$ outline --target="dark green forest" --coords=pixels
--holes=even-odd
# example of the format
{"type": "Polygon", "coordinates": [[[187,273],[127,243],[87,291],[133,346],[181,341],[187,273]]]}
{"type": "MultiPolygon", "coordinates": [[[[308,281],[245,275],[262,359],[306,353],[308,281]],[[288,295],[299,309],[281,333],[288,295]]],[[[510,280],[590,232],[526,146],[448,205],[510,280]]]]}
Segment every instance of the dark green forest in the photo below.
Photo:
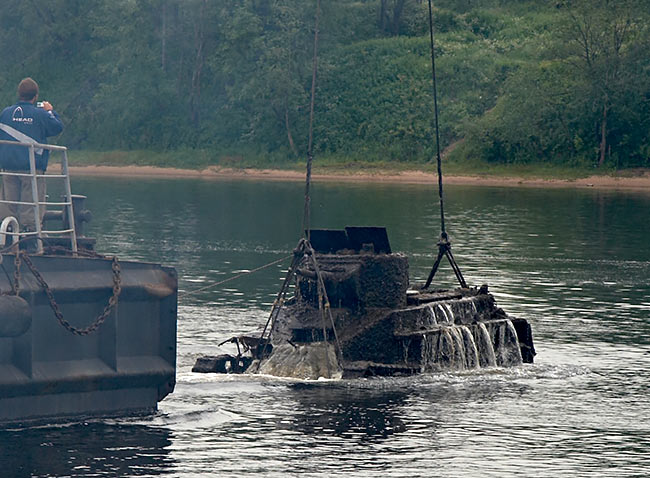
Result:
{"type": "MultiPolygon", "coordinates": [[[[29,75],[41,84],[41,98],[51,102],[67,126],[57,142],[71,148],[93,151],[192,151],[214,163],[253,156],[269,165],[301,159],[306,155],[316,0],[3,0],[0,16],[0,96],[5,106],[15,102],[18,80],[29,75]]],[[[615,169],[650,166],[650,0],[442,0],[433,2],[442,147],[449,160],[523,164],[538,163],[615,169]]],[[[427,0],[322,0],[314,136],[314,155],[349,160],[425,163],[435,155],[427,0]]]]}

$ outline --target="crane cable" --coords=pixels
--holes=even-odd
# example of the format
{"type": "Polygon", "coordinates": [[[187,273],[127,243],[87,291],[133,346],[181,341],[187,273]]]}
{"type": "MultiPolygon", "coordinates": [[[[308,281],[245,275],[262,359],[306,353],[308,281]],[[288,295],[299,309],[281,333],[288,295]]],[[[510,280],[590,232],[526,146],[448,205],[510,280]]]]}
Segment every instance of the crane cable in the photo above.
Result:
{"type": "Polygon", "coordinates": [[[441,230],[440,238],[438,242],[438,255],[425,284],[422,289],[428,289],[435,275],[443,257],[447,258],[462,288],[467,288],[467,285],[460,269],[451,252],[451,243],[445,228],[444,206],[443,185],[441,159],[438,106],[437,95],[437,85],[435,59],[435,50],[433,20],[432,4],[431,0],[428,0],[430,45],[433,96],[434,104],[435,134],[436,144],[436,152],[438,179],[438,189],[440,210],[441,230]]]}
{"type": "Polygon", "coordinates": [[[311,175],[313,156],[313,126],[314,120],[315,98],[316,80],[317,76],[318,58],[319,19],[320,17],[320,0],[317,0],[316,7],[313,54],[312,71],[311,91],[308,142],[305,189],[304,206],[302,229],[308,242],[310,239],[310,210],[311,202],[310,197],[311,175]]]}
{"type": "Polygon", "coordinates": [[[291,282],[295,278],[299,264],[305,260],[313,267],[316,274],[316,283],[318,294],[318,303],[321,316],[323,337],[328,375],[331,379],[333,371],[329,359],[328,349],[329,343],[327,330],[329,321],[334,338],[335,348],[339,366],[343,365],[343,355],[330,306],[329,300],[320,268],[315,256],[316,252],[310,243],[311,176],[313,157],[313,132],[318,56],[319,23],[320,17],[320,0],[316,0],[316,6],[314,37],[310,108],[304,204],[302,227],[304,234],[294,251],[294,258],[275,301],[268,319],[259,340],[262,345],[260,359],[266,355],[275,323],[284,304],[286,295],[291,282]]]}

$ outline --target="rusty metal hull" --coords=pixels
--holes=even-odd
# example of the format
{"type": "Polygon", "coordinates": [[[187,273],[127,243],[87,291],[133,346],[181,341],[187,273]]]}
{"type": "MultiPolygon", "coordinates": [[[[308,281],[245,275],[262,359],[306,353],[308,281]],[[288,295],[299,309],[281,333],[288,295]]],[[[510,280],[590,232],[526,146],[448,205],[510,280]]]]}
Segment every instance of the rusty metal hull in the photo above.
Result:
{"type": "Polygon", "coordinates": [[[238,344],[238,356],[226,354],[198,358],[192,371],[203,373],[260,373],[306,379],[406,375],[452,370],[470,370],[488,367],[509,367],[533,362],[535,354],[531,326],[526,320],[511,317],[498,307],[487,286],[447,290],[409,289],[408,260],[403,254],[346,253],[337,254],[317,254],[317,260],[324,286],[319,289],[314,268],[303,264],[297,268],[295,295],[285,302],[272,324],[270,340],[263,337],[238,336],[226,341],[238,344]],[[327,292],[328,306],[320,307],[323,287],[327,292]]]}
{"type": "MultiPolygon", "coordinates": [[[[92,416],[109,416],[151,412],[157,409],[157,403],[174,390],[176,358],[177,278],[175,269],[153,264],[134,262],[121,262],[121,291],[117,305],[98,329],[87,336],[74,335],[60,324],[41,285],[24,265],[20,269],[20,295],[28,304],[32,322],[26,327],[8,327],[4,329],[18,332],[0,334],[0,425],[38,421],[49,421],[92,416]]],[[[60,256],[32,256],[31,261],[47,283],[64,317],[72,326],[80,329],[88,326],[101,314],[113,292],[113,277],[110,259],[60,256]]],[[[6,273],[0,272],[0,287],[3,292],[11,291],[15,268],[13,255],[3,255],[3,266],[6,273]]],[[[9,322],[11,316],[0,318],[9,322]]]]}

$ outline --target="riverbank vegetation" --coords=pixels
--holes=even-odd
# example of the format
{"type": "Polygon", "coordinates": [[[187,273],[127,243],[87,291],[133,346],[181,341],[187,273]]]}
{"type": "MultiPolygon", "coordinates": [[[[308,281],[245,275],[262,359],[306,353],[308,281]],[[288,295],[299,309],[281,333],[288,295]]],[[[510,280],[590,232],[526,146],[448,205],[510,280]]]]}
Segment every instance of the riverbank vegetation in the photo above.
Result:
{"type": "MultiPolygon", "coordinates": [[[[41,86],[41,98],[52,102],[67,126],[58,142],[86,152],[75,161],[202,168],[207,166],[292,168],[304,159],[307,140],[315,0],[60,0],[48,2],[8,0],[0,15],[0,39],[5,50],[0,58],[0,100],[9,105],[15,98],[15,86],[23,76],[33,76],[41,86]]],[[[434,3],[442,149],[451,169],[463,173],[515,167],[522,171],[587,171],[650,167],[650,2],[646,0],[441,0],[434,3]]],[[[314,139],[316,160],[333,167],[427,168],[435,154],[427,0],[330,0],[322,3],[319,68],[314,139]]]]}

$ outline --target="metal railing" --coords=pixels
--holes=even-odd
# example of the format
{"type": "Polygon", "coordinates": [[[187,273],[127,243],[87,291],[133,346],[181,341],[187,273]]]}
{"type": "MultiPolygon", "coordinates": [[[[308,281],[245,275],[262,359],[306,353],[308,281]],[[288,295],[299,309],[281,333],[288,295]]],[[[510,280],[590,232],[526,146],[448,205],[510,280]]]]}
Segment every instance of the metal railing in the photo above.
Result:
{"type": "Polygon", "coordinates": [[[38,254],[43,253],[43,239],[48,236],[69,235],[72,253],[77,253],[77,243],[71,191],[68,167],[67,148],[62,146],[36,143],[29,143],[14,141],[0,140],[0,145],[6,145],[24,147],[29,149],[29,171],[0,171],[0,176],[26,177],[31,179],[31,188],[32,196],[31,201],[21,197],[20,201],[4,199],[0,198],[0,204],[20,206],[32,206],[34,215],[35,231],[12,231],[0,230],[0,242],[4,244],[7,236],[20,237],[18,238],[32,237],[36,239],[38,254]],[[60,174],[45,174],[36,170],[35,149],[47,150],[62,153],[60,174]],[[62,179],[64,184],[64,201],[57,202],[44,200],[39,201],[38,178],[43,180],[56,179],[62,179]],[[67,220],[63,229],[53,230],[44,230],[41,223],[42,209],[49,206],[62,207],[67,215],[67,220]]]}

